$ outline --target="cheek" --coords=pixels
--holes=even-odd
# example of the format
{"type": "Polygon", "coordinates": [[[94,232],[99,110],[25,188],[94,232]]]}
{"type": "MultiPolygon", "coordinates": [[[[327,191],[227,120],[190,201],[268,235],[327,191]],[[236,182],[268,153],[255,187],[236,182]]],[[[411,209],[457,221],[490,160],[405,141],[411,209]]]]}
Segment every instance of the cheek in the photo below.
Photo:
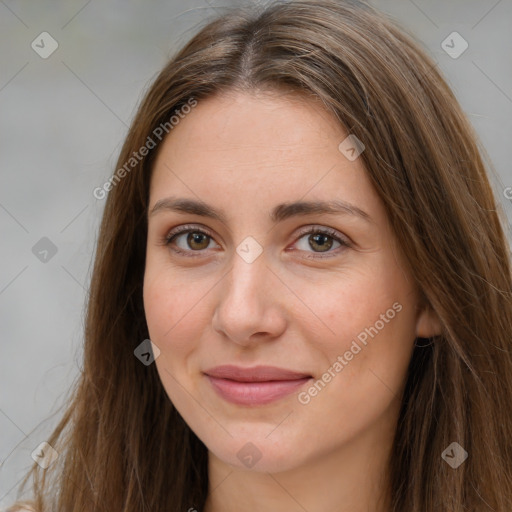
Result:
{"type": "Polygon", "coordinates": [[[200,363],[196,358],[202,331],[207,324],[206,304],[207,292],[213,285],[202,281],[196,281],[194,286],[187,282],[176,272],[164,267],[154,271],[150,266],[145,274],[143,294],[145,312],[150,338],[160,348],[160,356],[154,361],[164,390],[169,399],[189,425],[195,426],[194,431],[218,432],[215,423],[202,403],[197,381],[190,376],[197,371],[200,363]]]}
{"type": "Polygon", "coordinates": [[[402,295],[397,287],[388,281],[385,276],[379,276],[377,272],[355,272],[345,277],[321,284],[322,293],[320,298],[314,302],[314,309],[325,322],[326,326],[330,328],[331,334],[329,338],[334,343],[339,343],[340,339],[348,341],[359,333],[379,320],[379,316],[391,308],[394,302],[400,300],[402,295]]]}
{"type": "Polygon", "coordinates": [[[171,272],[167,270],[153,273],[159,277],[153,278],[150,272],[146,273],[144,283],[143,295],[146,320],[151,341],[157,345],[160,350],[160,354],[155,363],[163,386],[169,398],[181,413],[190,414],[194,408],[191,403],[189,393],[193,391],[193,385],[188,379],[190,365],[194,366],[193,354],[198,345],[194,340],[201,340],[200,330],[203,324],[199,319],[202,293],[196,287],[186,286],[177,279],[175,273],[170,279],[171,272]]]}
{"type": "Polygon", "coordinates": [[[180,282],[179,278],[167,270],[158,273],[156,278],[148,271],[145,276],[143,294],[145,314],[151,340],[159,347],[163,355],[171,350],[178,354],[188,351],[192,348],[194,339],[199,339],[196,332],[202,325],[198,318],[201,314],[201,300],[206,293],[198,282],[196,287],[180,282]]]}
{"type": "Polygon", "coordinates": [[[411,355],[415,331],[415,305],[411,291],[404,280],[392,269],[378,271],[379,266],[375,264],[373,272],[361,272],[352,274],[350,279],[338,281],[337,285],[325,286],[321,301],[316,302],[318,314],[329,328],[329,335],[322,339],[322,349],[328,362],[326,370],[338,360],[338,355],[343,357],[343,372],[354,381],[359,379],[370,370],[383,375],[395,384],[399,383],[411,355]]]}
{"type": "Polygon", "coordinates": [[[322,352],[322,362],[317,368],[316,381],[297,398],[305,406],[304,413],[309,418],[324,417],[326,410],[330,411],[334,426],[323,430],[326,436],[339,437],[339,421],[343,422],[343,435],[349,437],[365,426],[377,421],[396,401],[404,382],[413,347],[415,318],[415,309],[406,290],[388,283],[386,279],[380,280],[374,279],[368,282],[363,280],[342,292],[338,291],[323,297],[327,323],[336,334],[320,339],[316,353],[322,352]],[[350,421],[345,421],[349,412],[350,421]]]}

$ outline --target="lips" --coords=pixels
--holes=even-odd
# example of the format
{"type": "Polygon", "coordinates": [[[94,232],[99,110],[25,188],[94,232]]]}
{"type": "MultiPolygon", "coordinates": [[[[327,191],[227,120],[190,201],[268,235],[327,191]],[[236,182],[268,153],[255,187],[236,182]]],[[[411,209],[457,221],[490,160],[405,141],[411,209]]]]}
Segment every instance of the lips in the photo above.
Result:
{"type": "Polygon", "coordinates": [[[297,390],[313,377],[308,374],[271,366],[258,366],[250,368],[244,368],[231,365],[224,365],[212,368],[204,372],[217,394],[227,401],[240,405],[261,405],[275,401],[297,390]]]}

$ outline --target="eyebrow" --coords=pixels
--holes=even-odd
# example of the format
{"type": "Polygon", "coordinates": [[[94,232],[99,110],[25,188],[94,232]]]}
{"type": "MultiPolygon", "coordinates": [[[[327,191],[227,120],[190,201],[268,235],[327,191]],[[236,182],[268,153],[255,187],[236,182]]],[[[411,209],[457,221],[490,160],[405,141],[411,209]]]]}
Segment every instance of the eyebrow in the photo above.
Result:
{"type": "MultiPolygon", "coordinates": [[[[274,207],[270,214],[270,221],[275,224],[296,216],[304,216],[312,214],[343,214],[358,217],[368,222],[372,222],[370,215],[353,204],[340,200],[331,200],[329,201],[301,201],[282,203],[274,207]]],[[[226,215],[223,211],[215,208],[202,201],[186,198],[167,197],[156,202],[147,217],[151,217],[160,212],[167,211],[171,211],[207,217],[217,220],[224,224],[228,224],[226,215]]]]}

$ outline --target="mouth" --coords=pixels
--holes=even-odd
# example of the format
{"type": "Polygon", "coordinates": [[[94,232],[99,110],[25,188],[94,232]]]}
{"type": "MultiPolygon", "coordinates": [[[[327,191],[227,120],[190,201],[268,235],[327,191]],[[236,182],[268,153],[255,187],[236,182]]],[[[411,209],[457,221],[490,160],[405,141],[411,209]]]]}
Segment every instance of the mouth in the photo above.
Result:
{"type": "Polygon", "coordinates": [[[276,401],[292,393],[312,379],[311,375],[281,368],[266,366],[258,366],[250,368],[245,368],[229,365],[212,368],[204,372],[215,392],[223,399],[234,404],[251,406],[262,405],[276,401]]]}

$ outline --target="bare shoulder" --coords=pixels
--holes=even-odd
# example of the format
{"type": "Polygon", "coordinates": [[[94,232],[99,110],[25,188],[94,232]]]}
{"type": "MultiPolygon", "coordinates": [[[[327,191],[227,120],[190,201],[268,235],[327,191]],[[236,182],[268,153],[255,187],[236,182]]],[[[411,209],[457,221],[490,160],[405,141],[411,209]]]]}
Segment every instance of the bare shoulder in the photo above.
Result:
{"type": "Polygon", "coordinates": [[[38,512],[36,508],[34,508],[33,504],[26,502],[28,503],[17,503],[11,506],[4,511],[4,510],[0,511],[1,512],[38,512]]]}

